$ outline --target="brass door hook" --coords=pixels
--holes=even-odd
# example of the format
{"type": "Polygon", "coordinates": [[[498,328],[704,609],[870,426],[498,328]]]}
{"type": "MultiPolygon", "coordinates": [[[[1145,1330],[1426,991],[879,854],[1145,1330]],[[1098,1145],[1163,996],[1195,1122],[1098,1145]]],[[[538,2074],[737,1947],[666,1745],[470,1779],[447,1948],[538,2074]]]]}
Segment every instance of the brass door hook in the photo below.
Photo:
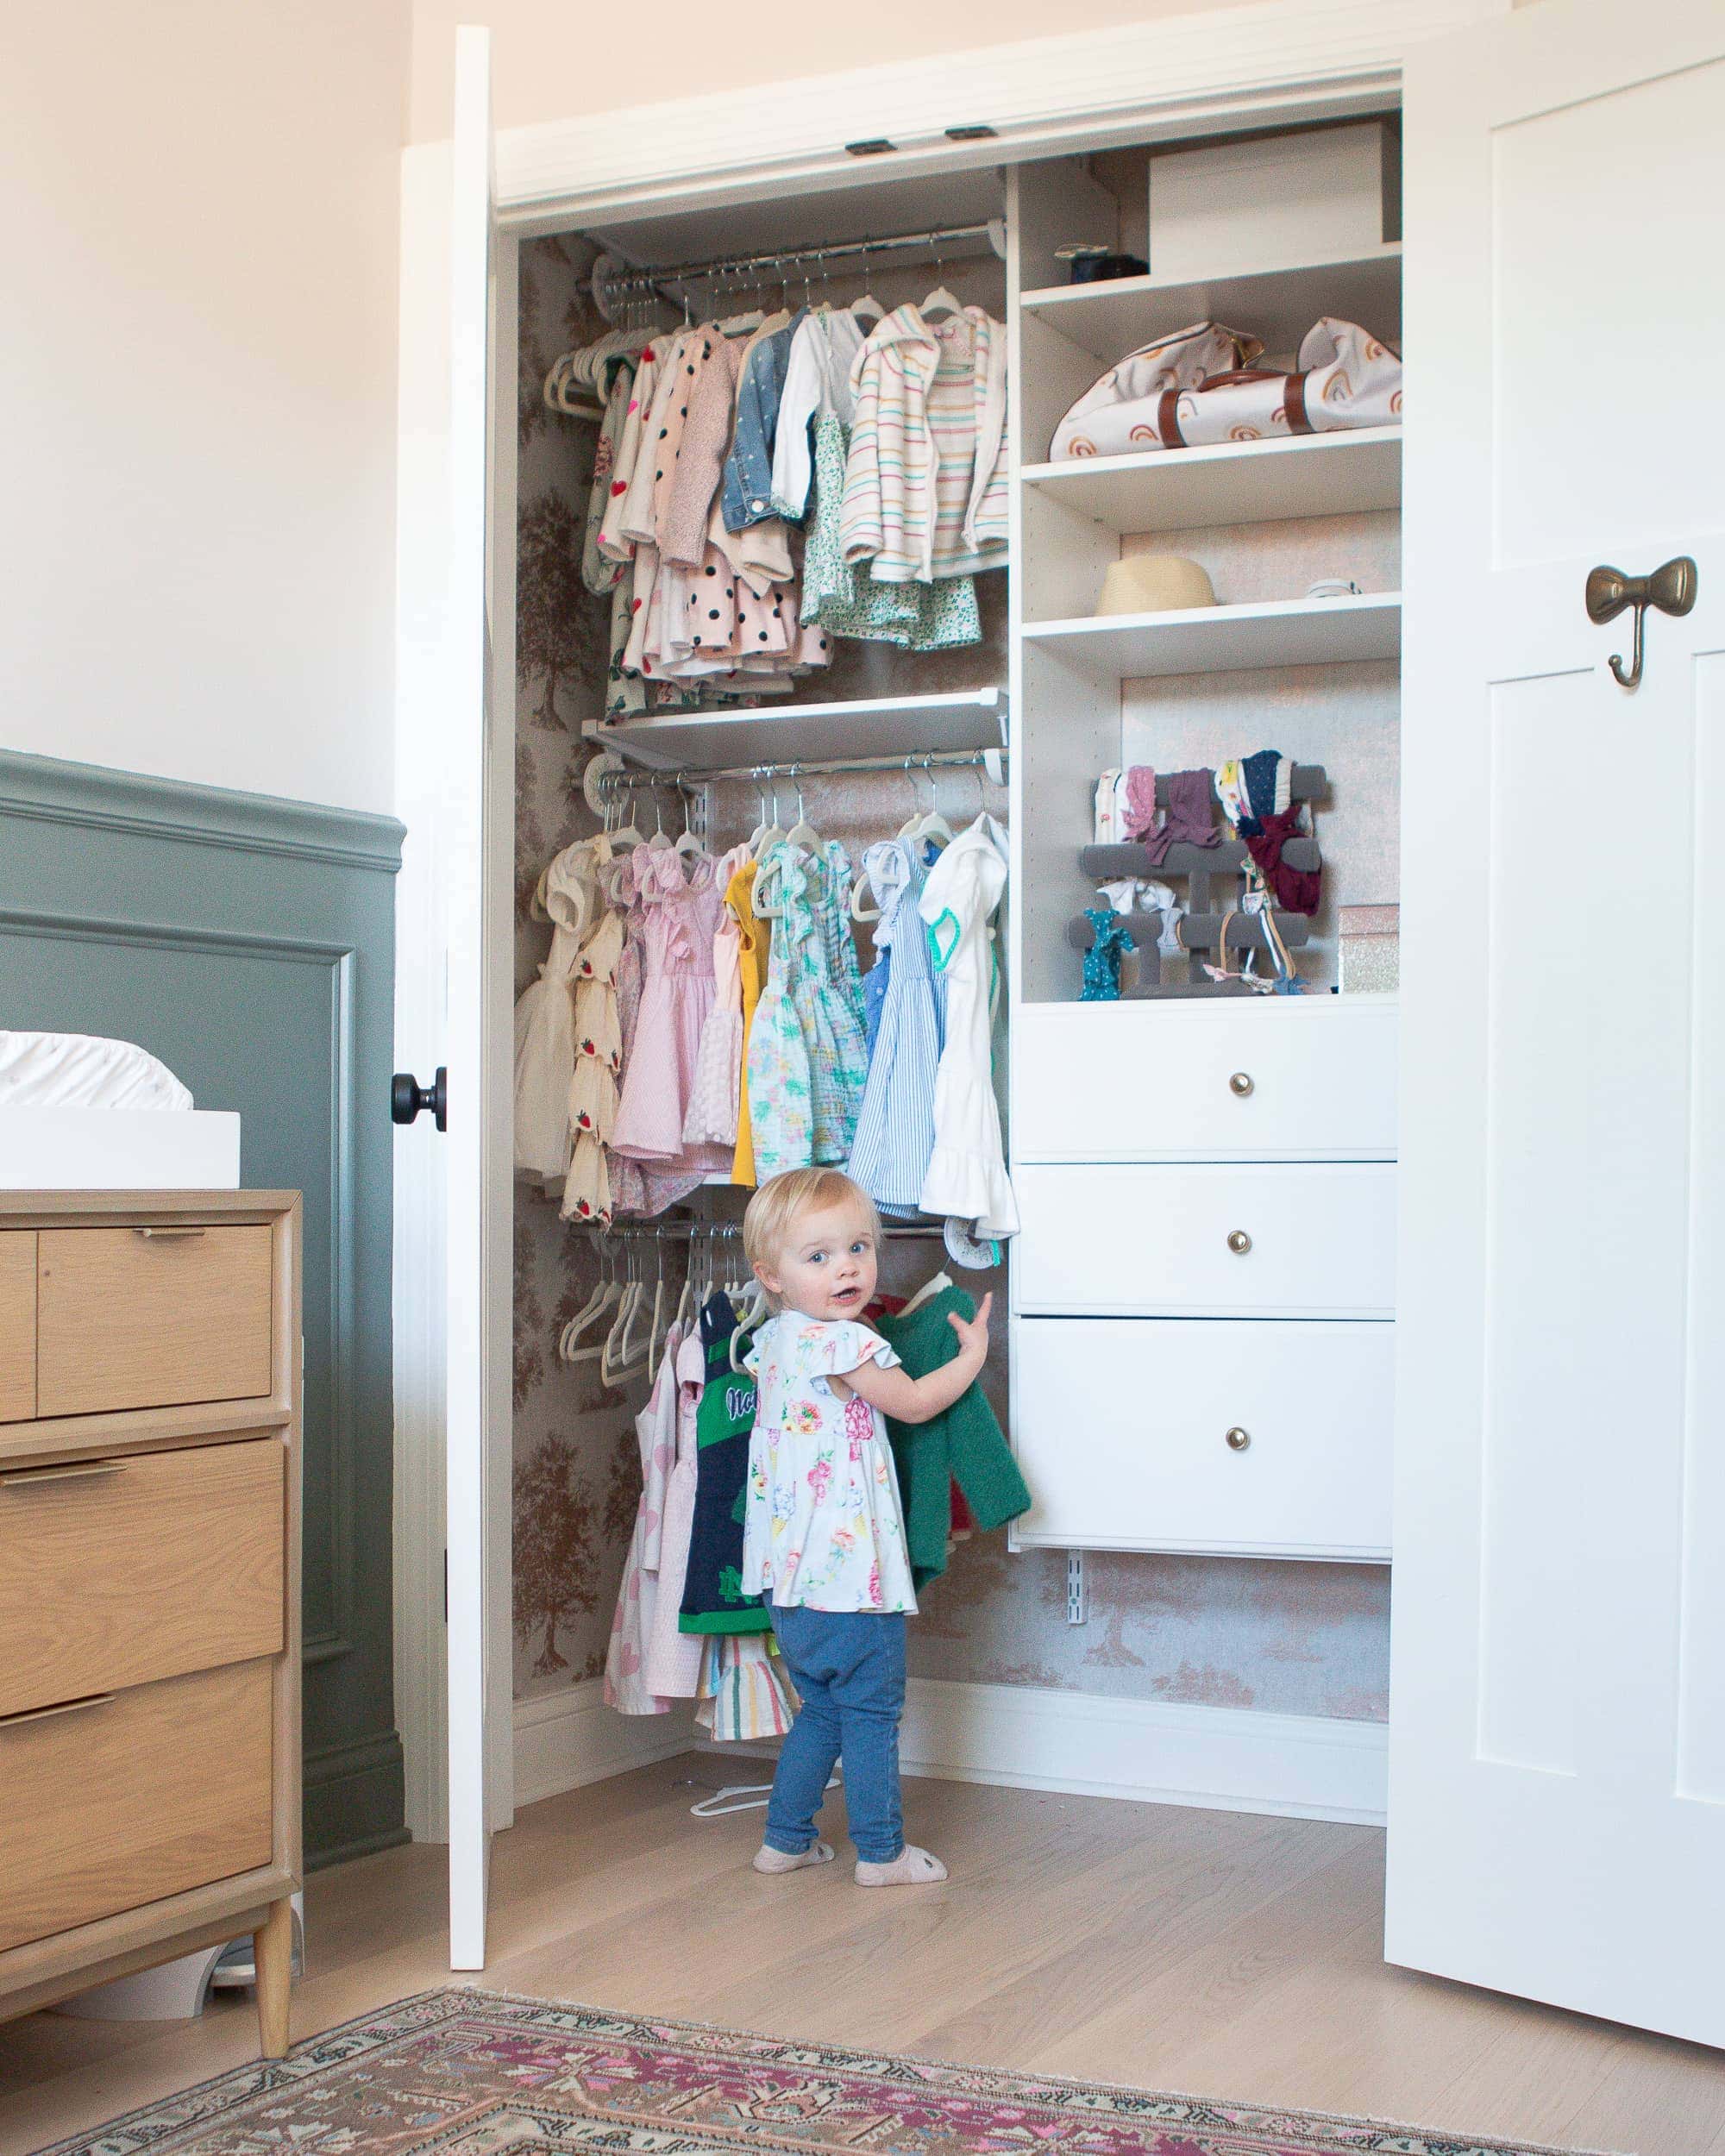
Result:
{"type": "Polygon", "coordinates": [[[1635,690],[1642,677],[1644,654],[1644,619],[1649,605],[1675,617],[1688,615],[1696,602],[1698,578],[1697,566],[1692,557],[1674,556],[1647,576],[1633,577],[1604,564],[1590,571],[1585,585],[1585,605],[1590,618],[1598,625],[1612,620],[1627,607],[1634,610],[1631,665],[1626,672],[1620,655],[1612,655],[1609,661],[1612,675],[1625,690],[1635,690]]]}

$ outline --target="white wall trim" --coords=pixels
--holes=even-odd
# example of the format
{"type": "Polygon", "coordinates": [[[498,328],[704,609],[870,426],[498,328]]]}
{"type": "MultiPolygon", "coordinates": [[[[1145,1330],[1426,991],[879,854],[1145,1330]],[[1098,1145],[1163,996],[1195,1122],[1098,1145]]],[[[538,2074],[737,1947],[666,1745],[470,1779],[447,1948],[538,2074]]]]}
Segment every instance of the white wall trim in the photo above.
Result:
{"type": "Polygon", "coordinates": [[[757,198],[782,191],[829,188],[1142,137],[1203,133],[1238,116],[1269,118],[1283,109],[1318,118],[1393,103],[1409,47],[1507,12],[1509,0],[1256,0],[1241,7],[1002,44],[769,85],[760,96],[770,123],[750,125],[737,92],[710,93],[500,131],[498,140],[498,208],[504,221],[531,230],[664,204],[757,198]],[[898,154],[860,163],[844,152],[847,140],[890,138],[898,154]],[[960,146],[946,141],[949,126],[991,124],[999,139],[960,146]]]}
{"type": "Polygon", "coordinates": [[[621,1715],[604,1703],[602,1680],[594,1678],[549,1694],[515,1702],[515,1801],[518,1808],[690,1750],[699,1734],[687,1709],[675,1708],[662,1716],[621,1715]]]}
{"type": "MultiPolygon", "coordinates": [[[[906,1775],[1210,1808],[1381,1826],[1386,1814],[1386,1725],[1214,1707],[1149,1702],[1043,1688],[911,1679],[901,1736],[901,1764],[906,1775]]],[[[516,1704],[517,1803],[532,1802],[693,1748],[731,1759],[770,1757],[773,1745],[716,1745],[681,1711],[662,1717],[624,1717],[604,1706],[599,1680],[516,1704]]]]}
{"type": "Polygon", "coordinates": [[[913,1678],[901,1737],[901,1759],[906,1771],[942,1778],[1248,1812],[1382,1825],[1386,1814],[1387,1726],[1228,1708],[1148,1702],[1045,1688],[964,1683],[913,1678]]]}

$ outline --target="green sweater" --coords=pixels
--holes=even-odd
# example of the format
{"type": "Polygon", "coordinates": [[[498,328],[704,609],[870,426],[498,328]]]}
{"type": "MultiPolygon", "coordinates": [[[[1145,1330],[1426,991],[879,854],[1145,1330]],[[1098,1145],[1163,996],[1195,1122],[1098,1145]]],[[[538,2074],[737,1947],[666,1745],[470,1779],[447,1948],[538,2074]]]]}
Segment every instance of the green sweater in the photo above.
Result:
{"type": "MultiPolygon", "coordinates": [[[[887,1425],[899,1480],[913,1579],[918,1588],[944,1572],[951,1526],[951,1483],[957,1482],[980,1530],[994,1530],[1028,1510],[1032,1499],[992,1407],[975,1382],[950,1408],[924,1424],[908,1426],[889,1417],[887,1425]]],[[[972,1297],[958,1288],[950,1287],[902,1315],[881,1318],[875,1328],[900,1356],[908,1374],[918,1378],[949,1363],[959,1351],[959,1338],[948,1319],[952,1312],[971,1320],[976,1310],[972,1297]]]]}

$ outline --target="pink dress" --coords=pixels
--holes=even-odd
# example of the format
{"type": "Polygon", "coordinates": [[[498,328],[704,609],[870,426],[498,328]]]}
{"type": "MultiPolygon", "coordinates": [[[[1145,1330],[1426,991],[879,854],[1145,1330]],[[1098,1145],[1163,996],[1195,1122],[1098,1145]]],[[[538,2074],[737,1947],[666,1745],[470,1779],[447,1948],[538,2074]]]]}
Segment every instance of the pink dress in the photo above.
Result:
{"type": "Polygon", "coordinates": [[[716,996],[713,943],[723,906],[713,862],[699,856],[687,866],[673,847],[638,847],[630,861],[642,919],[643,974],[640,1002],[612,1144],[614,1156],[675,1167],[696,1178],[730,1168],[729,1150],[715,1144],[687,1145],[682,1134],[693,1085],[702,1032],[716,996]]]}

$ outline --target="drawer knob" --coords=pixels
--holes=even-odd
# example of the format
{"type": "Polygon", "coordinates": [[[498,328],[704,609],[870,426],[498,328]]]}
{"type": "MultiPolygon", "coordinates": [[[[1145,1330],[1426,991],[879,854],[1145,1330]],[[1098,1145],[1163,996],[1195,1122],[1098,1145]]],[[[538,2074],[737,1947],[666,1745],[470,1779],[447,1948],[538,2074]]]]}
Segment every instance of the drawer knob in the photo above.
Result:
{"type": "Polygon", "coordinates": [[[1237,1452],[1242,1452],[1249,1447],[1251,1441],[1249,1432],[1243,1427],[1236,1426],[1226,1430],[1225,1442],[1230,1449],[1237,1452]]]}
{"type": "Polygon", "coordinates": [[[1249,1252],[1252,1246],[1252,1239],[1248,1232],[1241,1229],[1236,1229],[1229,1232],[1226,1239],[1228,1249],[1236,1255],[1244,1255],[1249,1252]]]}
{"type": "Polygon", "coordinates": [[[1237,1097],[1243,1099],[1251,1094],[1254,1089],[1254,1081],[1250,1074],[1241,1071],[1236,1071],[1229,1076],[1228,1083],[1230,1091],[1237,1097]]]}

